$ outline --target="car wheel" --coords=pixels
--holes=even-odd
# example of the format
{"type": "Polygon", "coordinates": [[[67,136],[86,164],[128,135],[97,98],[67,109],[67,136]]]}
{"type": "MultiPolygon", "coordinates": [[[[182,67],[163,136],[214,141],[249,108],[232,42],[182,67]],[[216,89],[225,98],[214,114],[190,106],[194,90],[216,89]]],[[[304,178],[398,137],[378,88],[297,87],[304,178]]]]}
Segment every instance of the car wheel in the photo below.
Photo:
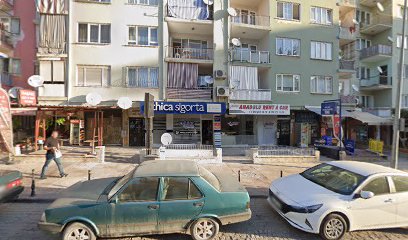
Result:
{"type": "Polygon", "coordinates": [[[329,214],[323,221],[320,230],[320,234],[323,239],[328,240],[337,240],[342,238],[346,232],[347,230],[347,223],[346,221],[341,215],[337,214],[329,214]]]}
{"type": "Polygon", "coordinates": [[[66,227],[63,233],[63,240],[96,240],[96,236],[92,229],[86,225],[81,223],[75,222],[66,227]]]}
{"type": "Polygon", "coordinates": [[[215,238],[219,231],[219,226],[218,222],[213,219],[209,218],[200,218],[193,223],[190,228],[191,235],[194,240],[210,240],[215,238]]]}

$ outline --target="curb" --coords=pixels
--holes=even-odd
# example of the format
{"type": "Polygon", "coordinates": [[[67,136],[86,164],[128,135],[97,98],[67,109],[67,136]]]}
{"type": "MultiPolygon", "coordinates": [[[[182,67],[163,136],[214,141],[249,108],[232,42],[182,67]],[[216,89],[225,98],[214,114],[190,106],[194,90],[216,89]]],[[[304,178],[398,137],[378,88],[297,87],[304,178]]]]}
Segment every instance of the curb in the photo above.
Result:
{"type": "Polygon", "coordinates": [[[266,195],[257,194],[251,195],[252,194],[249,195],[251,199],[266,199],[269,197],[266,195]]]}
{"type": "Polygon", "coordinates": [[[55,201],[57,199],[44,199],[28,198],[21,198],[17,199],[11,202],[14,203],[51,203],[55,201]]]}

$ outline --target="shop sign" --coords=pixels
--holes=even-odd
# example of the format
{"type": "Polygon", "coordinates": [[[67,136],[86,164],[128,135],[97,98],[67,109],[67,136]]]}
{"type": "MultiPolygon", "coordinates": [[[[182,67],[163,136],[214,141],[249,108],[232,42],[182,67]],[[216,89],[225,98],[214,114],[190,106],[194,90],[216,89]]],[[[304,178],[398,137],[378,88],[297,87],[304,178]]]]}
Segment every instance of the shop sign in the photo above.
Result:
{"type": "MultiPolygon", "coordinates": [[[[226,110],[226,104],[218,102],[211,103],[201,102],[154,102],[154,113],[157,114],[225,114],[226,110]]],[[[144,101],[141,104],[141,113],[144,114],[144,101]]]]}
{"type": "Polygon", "coordinates": [[[336,102],[323,102],[321,105],[321,115],[323,116],[334,115],[338,113],[337,107],[338,109],[338,103],[336,102]]]}
{"type": "Polygon", "coordinates": [[[229,106],[229,114],[242,115],[290,115],[290,105],[284,104],[235,104],[231,103],[229,106]]]}
{"type": "Polygon", "coordinates": [[[21,89],[19,91],[19,96],[18,100],[20,105],[36,105],[37,103],[37,101],[36,92],[31,90],[21,89]]]}
{"type": "Polygon", "coordinates": [[[222,146],[222,141],[221,124],[221,116],[219,115],[214,115],[213,120],[213,128],[214,142],[214,146],[217,148],[221,148],[222,146]]]}
{"type": "Polygon", "coordinates": [[[345,148],[347,153],[351,155],[354,155],[355,151],[355,141],[351,140],[350,141],[349,139],[345,141],[345,148]]]}

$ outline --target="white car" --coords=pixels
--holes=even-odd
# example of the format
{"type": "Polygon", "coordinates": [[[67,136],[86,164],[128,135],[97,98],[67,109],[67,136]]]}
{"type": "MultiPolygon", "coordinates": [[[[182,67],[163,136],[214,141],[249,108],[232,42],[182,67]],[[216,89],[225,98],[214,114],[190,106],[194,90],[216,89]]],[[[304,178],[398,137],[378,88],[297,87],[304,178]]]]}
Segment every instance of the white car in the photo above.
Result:
{"type": "Polygon", "coordinates": [[[404,227],[408,226],[408,174],[405,172],[373,164],[359,162],[340,161],[320,164],[299,174],[292,175],[273,181],[269,190],[268,202],[276,211],[294,227],[304,231],[321,235],[323,239],[332,240],[341,239],[347,231],[404,227]]]}

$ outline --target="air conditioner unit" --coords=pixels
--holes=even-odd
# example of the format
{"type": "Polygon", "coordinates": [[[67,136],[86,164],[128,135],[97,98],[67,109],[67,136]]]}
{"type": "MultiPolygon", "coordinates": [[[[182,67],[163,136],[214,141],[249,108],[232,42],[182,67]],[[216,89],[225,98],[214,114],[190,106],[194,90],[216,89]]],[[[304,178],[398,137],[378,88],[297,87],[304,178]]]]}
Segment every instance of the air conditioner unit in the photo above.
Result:
{"type": "Polygon", "coordinates": [[[215,78],[220,79],[220,78],[224,79],[228,76],[226,76],[226,72],[222,70],[216,70],[214,74],[215,78]]]}
{"type": "Polygon", "coordinates": [[[229,88],[224,86],[217,86],[217,96],[220,97],[228,97],[230,93],[229,88]]]}

